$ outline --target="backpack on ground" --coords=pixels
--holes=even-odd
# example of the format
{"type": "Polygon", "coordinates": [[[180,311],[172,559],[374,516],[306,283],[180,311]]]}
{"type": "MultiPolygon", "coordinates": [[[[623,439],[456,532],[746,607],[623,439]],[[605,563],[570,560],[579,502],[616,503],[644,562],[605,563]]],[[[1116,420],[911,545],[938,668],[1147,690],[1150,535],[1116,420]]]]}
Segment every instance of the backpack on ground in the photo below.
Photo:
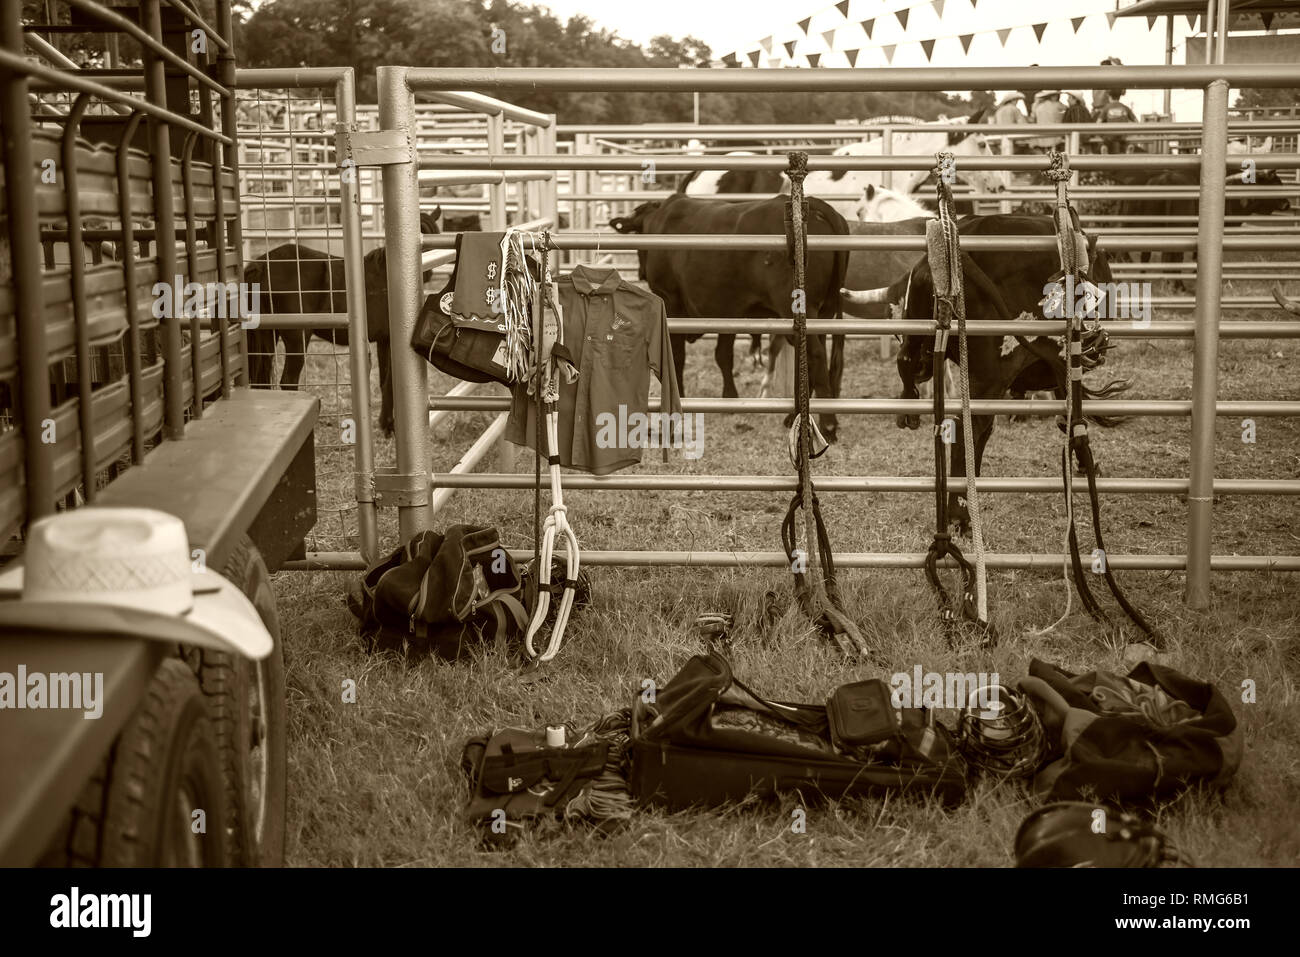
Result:
{"type": "Polygon", "coordinates": [[[1241,762],[1242,732],[1226,698],[1213,685],[1189,677],[1174,669],[1150,662],[1139,663],[1126,677],[1100,670],[1076,675],[1035,658],[1030,664],[1030,675],[1017,683],[1038,710],[1050,747],[1034,781],[1034,788],[1048,800],[1076,800],[1086,796],[1123,802],[1145,802],[1170,797],[1196,783],[1225,787],[1241,762]]]}
{"type": "Polygon", "coordinates": [[[370,649],[430,651],[449,661],[464,656],[473,645],[521,634],[527,623],[519,571],[503,545],[495,528],[459,525],[450,526],[445,532],[427,531],[414,536],[408,543],[368,569],[362,581],[358,612],[361,636],[370,649]]]}

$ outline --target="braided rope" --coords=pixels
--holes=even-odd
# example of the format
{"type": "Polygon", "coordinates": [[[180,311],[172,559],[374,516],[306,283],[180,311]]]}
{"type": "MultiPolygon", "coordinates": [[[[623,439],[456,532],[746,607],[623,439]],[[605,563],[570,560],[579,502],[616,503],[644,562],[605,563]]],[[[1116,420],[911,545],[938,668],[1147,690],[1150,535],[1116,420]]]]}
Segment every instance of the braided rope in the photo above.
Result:
{"type": "MultiPolygon", "coordinates": [[[[1071,461],[1075,380],[1072,371],[1067,371],[1065,424],[1061,452],[1061,464],[1066,500],[1066,522],[1063,540],[1062,580],[1065,588],[1066,600],[1065,607],[1060,617],[1045,628],[1033,633],[1040,636],[1050,633],[1066,621],[1072,612],[1073,587],[1071,577],[1074,519],[1071,461]]],[[[1047,177],[1055,183],[1057,198],[1053,214],[1059,256],[1062,264],[1062,284],[1067,275],[1074,276],[1076,267],[1075,246],[1069,220],[1068,184],[1071,175],[1066,154],[1054,149],[1049,152],[1050,167],[1046,172],[1047,177]]],[[[1075,310],[1070,308],[1065,345],[1069,363],[1073,367],[1073,357],[1070,345],[1074,338],[1075,310]]]]}
{"type": "MultiPolygon", "coordinates": [[[[976,440],[972,420],[964,286],[960,256],[960,244],[952,192],[940,170],[950,169],[954,159],[951,152],[941,152],[936,155],[940,166],[935,169],[938,199],[938,216],[949,257],[949,269],[952,276],[952,300],[946,304],[956,318],[959,344],[959,376],[966,484],[966,495],[975,559],[975,592],[977,615],[981,622],[988,622],[986,562],[981,509],[977,488],[975,456],[976,440]]],[[[935,383],[935,388],[942,388],[942,383],[935,383]]]]}
{"type": "Polygon", "coordinates": [[[791,216],[794,250],[794,289],[804,290],[804,308],[792,310],[797,360],[796,413],[798,420],[798,447],[796,453],[800,483],[801,506],[804,514],[805,548],[808,571],[807,614],[815,621],[823,615],[828,602],[821,574],[814,515],[814,497],[809,460],[812,448],[809,376],[807,346],[806,287],[806,225],[803,218],[804,180],[807,174],[807,153],[793,151],[788,154],[789,167],[786,173],[791,183],[791,216]]]}

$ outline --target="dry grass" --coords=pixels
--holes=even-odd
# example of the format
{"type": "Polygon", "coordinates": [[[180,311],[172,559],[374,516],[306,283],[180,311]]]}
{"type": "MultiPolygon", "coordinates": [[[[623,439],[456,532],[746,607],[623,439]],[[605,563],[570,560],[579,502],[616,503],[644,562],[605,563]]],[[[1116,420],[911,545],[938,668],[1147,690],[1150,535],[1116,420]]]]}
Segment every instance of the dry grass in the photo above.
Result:
{"type": "MultiPolygon", "coordinates": [[[[468,796],[457,762],[466,737],[497,727],[584,720],[628,704],[645,676],[665,680],[700,646],[691,626],[701,610],[723,608],[736,612],[736,671],[758,689],[787,700],[821,701],[840,683],[921,666],[930,671],[998,671],[1006,680],[1024,673],[1035,655],[1075,670],[1126,670],[1122,638],[1078,612],[1047,638],[1029,635],[1059,617],[1065,597],[1059,573],[991,572],[990,604],[1003,641],[991,653],[949,648],[936,627],[932,597],[918,571],[842,571],[848,608],[878,650],[882,665],[846,665],[792,610],[765,636],[758,627],[760,597],[769,588],[789,597],[789,578],[771,569],[599,569],[594,570],[594,603],[571,626],[564,650],[539,681],[520,681],[517,662],[494,649],[468,664],[363,655],[342,598],[346,575],[332,573],[278,575],[290,704],[289,862],[296,865],[785,865],[996,866],[1008,864],[1012,836],[1031,801],[1018,789],[978,786],[956,811],[903,801],[855,801],[809,810],[806,835],[790,832],[792,803],[673,815],[647,810],[628,829],[604,840],[570,830],[533,835],[509,852],[484,853],[458,815],[468,796]],[[357,704],[341,702],[343,680],[357,681],[357,704]]],[[[1119,576],[1135,601],[1168,636],[1170,664],[1220,684],[1244,725],[1247,747],[1242,771],[1223,795],[1195,792],[1160,810],[1159,821],[1199,862],[1222,866],[1295,864],[1300,860],[1299,641],[1296,579],[1288,574],[1241,573],[1216,576],[1213,611],[1198,615],[1182,607],[1182,573],[1128,573],[1119,576]],[[1242,680],[1258,685],[1257,704],[1239,703],[1242,680]]],[[[583,547],[777,550],[785,496],[723,492],[571,493],[565,495],[583,547]]],[[[924,551],[932,519],[929,495],[824,495],[824,507],[833,545],[842,551],[924,551]]],[[[647,456],[644,472],[788,474],[780,417],[733,415],[707,419],[704,457],[693,463],[647,456]]],[[[817,464],[817,474],[929,475],[929,433],[897,431],[890,417],[841,419],[841,442],[817,464]]],[[[1150,418],[1093,433],[1105,475],[1184,477],[1188,467],[1188,420],[1150,418]]],[[[1238,495],[1216,505],[1215,553],[1296,554],[1298,538],[1294,500],[1238,495]]],[[[1224,341],[1221,366],[1223,399],[1300,399],[1295,341],[1224,341]]],[[[1112,496],[1103,502],[1106,537],[1113,553],[1184,551],[1185,507],[1175,497],[1112,496]]],[[[1242,444],[1237,420],[1220,419],[1217,471],[1221,477],[1300,478],[1300,423],[1260,418],[1256,445],[1242,444]]],[[[988,548],[998,551],[1060,551],[1064,505],[1058,495],[1002,495],[985,501],[988,548]]],[[[1134,398],[1190,397],[1190,344],[1124,340],[1105,371],[1134,381],[1134,398]]],[[[985,461],[986,475],[1054,475],[1059,436],[1048,421],[1011,425],[1000,419],[985,461]]],[[[532,504],[528,492],[459,491],[442,520],[494,523],[511,546],[531,544],[532,504]]],[[[896,375],[871,342],[856,345],[844,395],[897,395],[896,375]]],[[[325,448],[320,457],[322,504],[345,501],[351,485],[350,450],[325,448]]],[[[436,435],[435,468],[448,468],[490,419],[473,413],[436,435]]],[[[355,520],[331,513],[317,528],[313,549],[354,549],[355,520]]],[[[686,383],[694,394],[717,394],[710,350],[698,344],[691,349],[686,383]]],[[[333,384],[332,358],[313,355],[308,371],[333,384]]],[[[746,368],[737,378],[742,394],[756,395],[759,375],[746,368]]],[[[346,401],[346,385],[326,390],[327,413],[346,401]]],[[[395,517],[387,511],[381,526],[387,544],[395,540],[395,517]]],[[[381,462],[392,455],[391,443],[380,442],[381,462]]]]}

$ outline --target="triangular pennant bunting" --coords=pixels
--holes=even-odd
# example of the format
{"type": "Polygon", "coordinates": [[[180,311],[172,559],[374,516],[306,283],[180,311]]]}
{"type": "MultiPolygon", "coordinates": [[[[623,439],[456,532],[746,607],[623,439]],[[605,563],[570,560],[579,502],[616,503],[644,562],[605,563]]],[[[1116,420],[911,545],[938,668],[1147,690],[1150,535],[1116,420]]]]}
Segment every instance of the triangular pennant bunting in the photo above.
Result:
{"type": "Polygon", "coordinates": [[[1148,30],[1152,29],[1159,18],[1154,15],[1150,15],[1146,17],[1148,24],[1148,30]]]}
{"type": "Polygon", "coordinates": [[[811,67],[817,67],[820,59],[821,53],[813,53],[811,54],[807,54],[807,59],[811,67]]]}
{"type": "Polygon", "coordinates": [[[722,62],[728,66],[733,66],[738,63],[737,54],[733,52],[722,57],[722,62]]]}
{"type": "Polygon", "coordinates": [[[1107,19],[1109,28],[1113,28],[1114,23],[1117,15],[1114,11],[1110,11],[1105,14],[1107,19]]]}
{"type": "Polygon", "coordinates": [[[867,20],[861,21],[861,26],[868,40],[871,40],[872,32],[874,25],[874,19],[869,19],[867,20]]]}
{"type": "Polygon", "coordinates": [[[881,46],[881,48],[885,55],[888,63],[892,63],[892,58],[896,45],[894,44],[881,46]]]}
{"type": "Polygon", "coordinates": [[[850,67],[856,67],[856,61],[859,51],[857,48],[852,50],[845,50],[844,52],[848,60],[850,67]]]}
{"type": "Polygon", "coordinates": [[[769,36],[761,41],[761,45],[764,51],[769,54],[772,52],[773,41],[773,37],[769,36]]]}
{"type": "Polygon", "coordinates": [[[836,7],[843,17],[847,18],[850,0],[842,0],[838,4],[837,2],[836,7]]]}
{"type": "Polygon", "coordinates": [[[1270,30],[1274,17],[1274,13],[1264,12],[1261,15],[1264,30],[1266,31],[1270,30]]]}
{"type": "Polygon", "coordinates": [[[833,48],[833,43],[836,30],[832,29],[833,30],[826,31],[822,33],[823,38],[828,47],[829,48],[833,48]]]}
{"type": "Polygon", "coordinates": [[[1086,18],[1082,17],[1072,18],[1071,21],[1074,33],[1078,34],[1077,33],[1080,27],[1086,18]]]}
{"type": "Polygon", "coordinates": [[[933,39],[919,41],[926,55],[927,61],[929,61],[936,41],[933,39]]]}
{"type": "Polygon", "coordinates": [[[945,0],[932,0],[932,5],[938,17],[942,18],[945,0]]]}
{"type": "Polygon", "coordinates": [[[1039,24],[1034,24],[1033,27],[1037,40],[1041,42],[1042,37],[1048,24],[1044,22],[1039,24]]]}
{"type": "Polygon", "coordinates": [[[771,68],[777,68],[781,66],[783,61],[780,57],[773,57],[768,59],[768,66],[771,68]]]}
{"type": "Polygon", "coordinates": [[[810,17],[806,18],[799,22],[798,26],[803,34],[807,35],[808,27],[812,18],[810,17]]]}
{"type": "Polygon", "coordinates": [[[968,52],[972,42],[974,34],[966,34],[959,37],[964,53],[968,52]]]}
{"type": "Polygon", "coordinates": [[[971,0],[972,11],[973,10],[977,9],[977,0],[971,0]]]}
{"type": "Polygon", "coordinates": [[[788,57],[793,57],[795,47],[798,41],[788,41],[783,44],[788,57]]]}
{"type": "Polygon", "coordinates": [[[758,67],[762,50],[755,50],[748,54],[752,66],[758,67]]]}
{"type": "Polygon", "coordinates": [[[1188,29],[1197,32],[1195,28],[1199,19],[1199,14],[1186,14],[1185,17],[1188,25],[1188,29]]]}
{"type": "Polygon", "coordinates": [[[1010,27],[1004,29],[1000,29],[996,31],[1002,46],[1004,47],[1011,31],[1010,27]]]}
{"type": "Polygon", "coordinates": [[[908,21],[909,11],[908,9],[903,9],[895,12],[895,15],[903,29],[906,30],[908,21]]]}

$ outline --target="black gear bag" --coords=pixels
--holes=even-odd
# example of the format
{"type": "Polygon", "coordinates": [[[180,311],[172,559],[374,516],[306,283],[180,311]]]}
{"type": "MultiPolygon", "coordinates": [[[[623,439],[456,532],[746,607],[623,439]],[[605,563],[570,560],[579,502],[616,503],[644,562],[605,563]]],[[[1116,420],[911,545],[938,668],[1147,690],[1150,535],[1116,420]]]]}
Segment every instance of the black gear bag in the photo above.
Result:
{"type": "Polygon", "coordinates": [[[694,806],[710,807],[745,799],[750,794],[768,795],[780,790],[797,790],[807,799],[817,795],[832,799],[905,791],[915,794],[931,794],[947,805],[959,804],[965,793],[965,771],[948,730],[925,720],[923,713],[898,716],[898,734],[911,742],[907,747],[879,750],[840,749],[832,742],[827,706],[768,701],[734,678],[729,663],[718,654],[692,656],[666,687],[639,695],[632,708],[630,789],[639,800],[679,809],[694,806]]]}

